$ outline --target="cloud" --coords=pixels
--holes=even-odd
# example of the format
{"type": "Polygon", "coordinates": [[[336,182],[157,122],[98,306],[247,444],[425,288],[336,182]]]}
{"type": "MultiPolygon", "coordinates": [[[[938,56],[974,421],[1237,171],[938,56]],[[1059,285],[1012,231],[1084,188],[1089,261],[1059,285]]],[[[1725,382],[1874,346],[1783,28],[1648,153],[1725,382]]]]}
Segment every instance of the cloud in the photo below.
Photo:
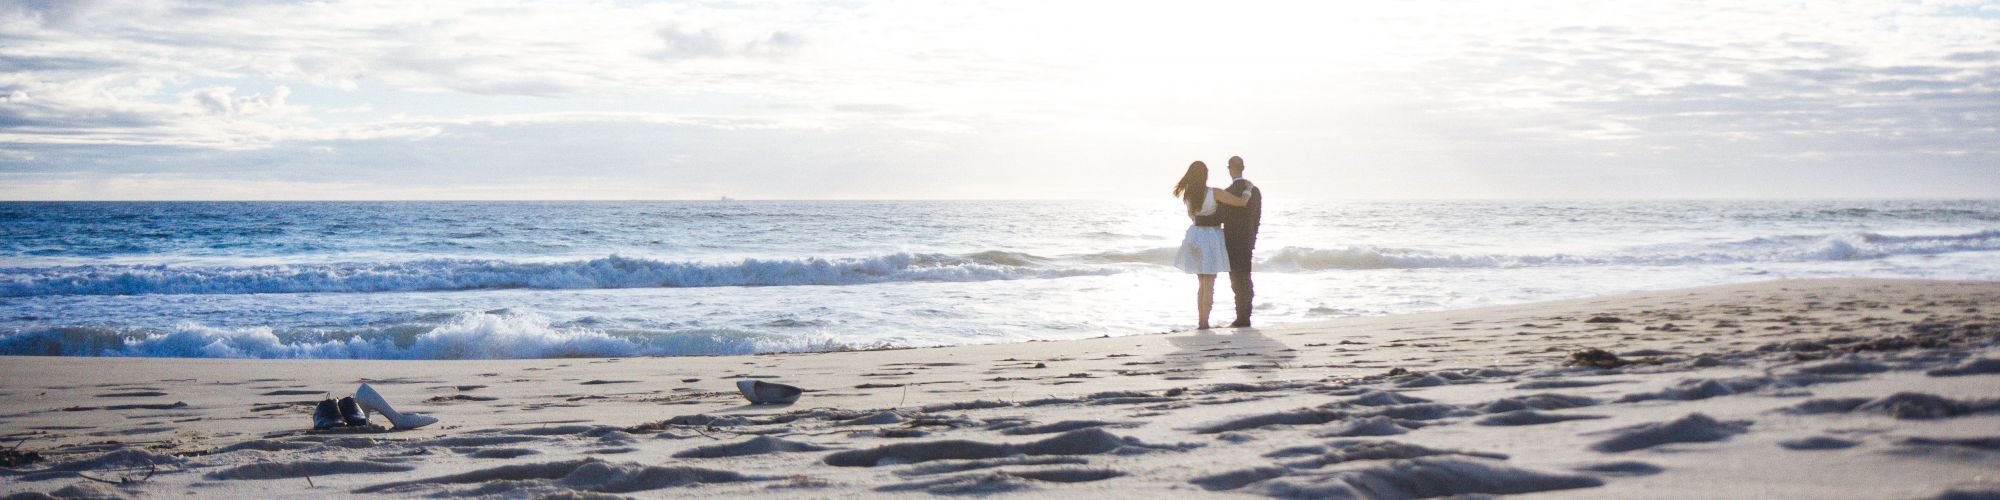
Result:
{"type": "Polygon", "coordinates": [[[245,116],[304,111],[299,109],[288,109],[284,100],[292,93],[288,87],[280,85],[274,88],[270,95],[256,94],[239,98],[232,95],[236,89],[227,86],[207,87],[194,90],[184,94],[184,99],[189,105],[203,109],[212,115],[235,116],[245,116]]]}
{"type": "Polygon", "coordinates": [[[748,54],[767,57],[779,57],[791,55],[803,49],[806,44],[805,39],[799,35],[783,31],[777,31],[762,39],[753,41],[746,47],[744,52],[748,54]]]}
{"type": "Polygon", "coordinates": [[[1952,53],[1944,57],[1944,60],[1955,62],[1989,62],[2000,61],[2000,51],[1978,51],[1976,52],[1958,52],[1952,53]]]}
{"type": "MultiPolygon", "coordinates": [[[[1133,9],[1113,4],[957,4],[895,0],[764,3],[438,1],[416,8],[390,0],[181,2],[179,1],[25,2],[0,5],[0,172],[113,172],[148,164],[148,174],[332,170],[424,177],[446,186],[477,165],[579,162],[604,179],[653,179],[623,165],[665,166],[658,158],[692,158],[750,173],[702,181],[754,186],[795,168],[814,184],[856,192],[955,189],[953,179],[982,179],[984,188],[1034,196],[1047,191],[986,176],[985,169],[1067,175],[1044,164],[1086,164],[1075,175],[1104,180],[1142,177],[1150,166],[1255,149],[1275,180],[1324,184],[1332,196],[1363,189],[1341,179],[1379,173],[1385,193],[1521,194],[1508,178],[1550,178],[1586,171],[1612,179],[1670,172],[1653,184],[1699,194],[1713,177],[1690,165],[1754,168],[1770,160],[1842,170],[1885,164],[1934,166],[1964,183],[2000,194],[1991,176],[1966,177],[1961,165],[2000,161],[1992,123],[2000,123],[2000,19],[1983,6],[1851,0],[1784,6],[1683,1],[1321,4],[1261,3],[1133,9]],[[1401,175],[1464,180],[1456,187],[1388,180],[1401,175]],[[824,171],[879,181],[852,184],[824,171]]],[[[1118,184],[1096,189],[1109,195],[1157,191],[1118,184]]]]}
{"type": "Polygon", "coordinates": [[[0,8],[0,12],[20,21],[26,21],[46,26],[65,27],[75,26],[85,17],[102,6],[105,2],[90,0],[18,0],[0,8]]]}
{"type": "Polygon", "coordinates": [[[45,81],[32,76],[0,75],[0,91],[7,94],[0,102],[0,147],[22,148],[35,145],[120,146],[160,146],[226,150],[258,149],[289,141],[414,139],[435,135],[436,129],[422,125],[387,123],[322,123],[310,115],[312,109],[290,103],[291,88],[281,85],[243,95],[233,86],[197,87],[171,95],[163,91],[168,84],[152,76],[112,75],[66,81],[45,81]]]}
{"type": "Polygon", "coordinates": [[[1996,37],[1965,32],[1937,33],[1934,41],[1892,36],[1893,26],[1877,26],[1871,17],[1748,10],[1709,12],[1701,27],[1680,24],[1672,16],[1613,29],[1562,28],[1536,33],[1532,23],[1487,35],[1488,51],[1436,59],[1434,67],[1472,70],[1434,82],[1423,91],[1433,98],[1465,110],[1490,109],[1497,102],[1517,102],[1511,114],[1523,119],[1520,138],[1545,140],[1562,136],[1630,142],[1635,147],[1681,150],[1725,144],[1766,157],[1807,157],[1823,159],[1922,152],[1943,144],[1959,145],[1954,151],[2000,159],[2000,143],[1980,138],[1998,116],[1983,93],[2000,85],[1991,75],[1992,60],[1965,55],[1963,35],[1991,41],[1996,37]],[[1534,116],[1564,117],[1559,126],[1538,125],[1534,116]]]}
{"type": "Polygon", "coordinates": [[[106,69],[115,64],[104,60],[82,57],[60,56],[25,56],[0,54],[0,65],[8,68],[12,71],[39,72],[56,71],[100,70],[106,69]]]}
{"type": "Polygon", "coordinates": [[[662,47],[653,55],[662,59],[682,59],[720,57],[728,55],[734,52],[720,37],[711,31],[688,32],[677,26],[670,26],[657,31],[662,47]]]}

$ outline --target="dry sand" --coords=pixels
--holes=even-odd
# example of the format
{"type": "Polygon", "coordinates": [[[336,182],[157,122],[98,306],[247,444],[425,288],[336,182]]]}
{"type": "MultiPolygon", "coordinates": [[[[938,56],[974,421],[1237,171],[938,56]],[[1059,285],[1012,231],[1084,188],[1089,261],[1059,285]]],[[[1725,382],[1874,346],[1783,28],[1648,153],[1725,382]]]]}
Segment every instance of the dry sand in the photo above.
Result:
{"type": "Polygon", "coordinates": [[[748,356],[476,361],[320,361],[0,357],[0,448],[15,465],[0,468],[0,495],[271,497],[345,495],[535,497],[545,495],[868,497],[928,495],[1406,497],[1522,493],[1585,498],[1901,498],[2000,493],[2000,328],[1989,309],[2000,303],[2000,282],[1812,280],[1772,282],[1426,314],[1072,341],[923,349],[748,356]],[[401,409],[439,416],[444,423],[415,431],[308,432],[313,402],[351,392],[367,380],[401,409]],[[792,406],[749,406],[734,391],[745,377],[796,385],[810,391],[792,406]]]}

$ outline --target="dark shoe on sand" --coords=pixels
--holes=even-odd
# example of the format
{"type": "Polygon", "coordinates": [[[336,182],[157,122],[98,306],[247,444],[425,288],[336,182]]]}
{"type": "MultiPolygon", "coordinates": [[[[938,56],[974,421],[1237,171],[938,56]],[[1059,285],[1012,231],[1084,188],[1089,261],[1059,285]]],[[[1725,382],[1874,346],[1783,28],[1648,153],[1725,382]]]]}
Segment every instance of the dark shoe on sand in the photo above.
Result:
{"type": "Polygon", "coordinates": [[[341,419],[349,426],[366,426],[370,423],[361,409],[352,397],[344,397],[338,401],[338,408],[341,419]]]}
{"type": "Polygon", "coordinates": [[[329,398],[319,402],[313,415],[314,429],[329,429],[345,425],[341,414],[334,400],[329,398]]]}
{"type": "Polygon", "coordinates": [[[1251,326],[1250,320],[1246,319],[1239,319],[1229,325],[1229,327],[1234,328],[1245,328],[1251,326]]]}
{"type": "Polygon", "coordinates": [[[738,389],[751,404],[787,404],[795,402],[802,394],[803,390],[797,387],[781,384],[771,383],[753,380],[737,381],[738,389]]]}

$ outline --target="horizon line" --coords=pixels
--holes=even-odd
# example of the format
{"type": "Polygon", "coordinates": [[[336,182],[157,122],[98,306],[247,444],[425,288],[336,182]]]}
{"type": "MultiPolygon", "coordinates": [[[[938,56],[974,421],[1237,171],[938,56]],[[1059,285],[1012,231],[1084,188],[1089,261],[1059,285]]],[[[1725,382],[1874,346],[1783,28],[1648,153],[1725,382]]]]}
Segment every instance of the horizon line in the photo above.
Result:
{"type": "MultiPolygon", "coordinates": [[[[962,201],[1015,202],[1078,202],[1083,201],[1128,202],[1149,201],[1153,198],[744,198],[723,197],[719,198],[383,198],[367,199],[310,198],[294,199],[264,198],[221,199],[0,199],[0,203],[215,203],[236,202],[259,203],[290,202],[323,203],[346,202],[369,203],[407,202],[555,202],[570,203],[593,202],[710,202],[717,203],[740,202],[939,202],[962,201]]],[[[1436,201],[1979,201],[2000,200],[2000,195],[1986,196],[1797,196],[1775,197],[1719,196],[1653,197],[1411,197],[1288,199],[1318,202],[1436,201]]]]}

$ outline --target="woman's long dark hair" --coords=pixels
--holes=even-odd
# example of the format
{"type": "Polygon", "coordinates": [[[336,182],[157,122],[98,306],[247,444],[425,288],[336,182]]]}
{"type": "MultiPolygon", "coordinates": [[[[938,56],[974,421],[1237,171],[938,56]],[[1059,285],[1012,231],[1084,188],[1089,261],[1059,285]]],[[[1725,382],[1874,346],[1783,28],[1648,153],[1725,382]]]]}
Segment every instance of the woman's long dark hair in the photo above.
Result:
{"type": "Polygon", "coordinates": [[[1199,210],[1205,199],[1208,187],[1206,184],[1208,175],[1208,167],[1201,161],[1195,161],[1189,165],[1185,174],[1175,186],[1173,190],[1173,195],[1182,198],[1190,216],[1194,216],[1199,210]]]}

